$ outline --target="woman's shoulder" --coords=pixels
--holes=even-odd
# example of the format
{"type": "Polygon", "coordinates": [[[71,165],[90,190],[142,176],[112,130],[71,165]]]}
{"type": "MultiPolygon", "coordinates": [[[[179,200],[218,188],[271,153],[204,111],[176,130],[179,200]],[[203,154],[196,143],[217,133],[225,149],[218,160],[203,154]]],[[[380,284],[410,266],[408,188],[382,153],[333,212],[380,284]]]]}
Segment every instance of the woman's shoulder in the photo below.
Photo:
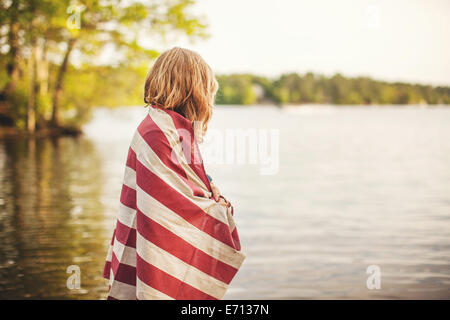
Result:
{"type": "Polygon", "coordinates": [[[172,110],[165,109],[155,108],[150,107],[147,116],[143,120],[139,126],[138,131],[143,135],[157,135],[161,132],[167,135],[173,135],[177,136],[180,132],[192,132],[192,123],[187,119],[182,116],[176,112],[172,110]]]}
{"type": "Polygon", "coordinates": [[[169,141],[176,139],[177,133],[162,121],[156,117],[152,117],[148,114],[141,122],[138,126],[136,130],[132,141],[133,149],[138,153],[146,151],[149,147],[155,151],[164,150],[171,145],[169,141]]]}

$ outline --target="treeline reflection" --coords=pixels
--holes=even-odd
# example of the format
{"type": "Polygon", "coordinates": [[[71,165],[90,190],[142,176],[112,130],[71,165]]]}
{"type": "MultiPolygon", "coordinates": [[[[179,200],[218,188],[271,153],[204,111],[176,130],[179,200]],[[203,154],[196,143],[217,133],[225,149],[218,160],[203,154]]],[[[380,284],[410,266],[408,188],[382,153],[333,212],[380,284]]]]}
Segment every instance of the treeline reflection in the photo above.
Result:
{"type": "Polygon", "coordinates": [[[104,228],[104,207],[101,201],[102,183],[101,160],[93,144],[85,138],[60,137],[49,139],[24,138],[0,141],[0,299],[23,298],[98,298],[105,294],[107,287],[101,276],[107,242],[110,235],[104,228]],[[67,278],[71,275],[65,272],[69,265],[79,265],[81,272],[81,290],[69,290],[66,285],[67,278]]]}

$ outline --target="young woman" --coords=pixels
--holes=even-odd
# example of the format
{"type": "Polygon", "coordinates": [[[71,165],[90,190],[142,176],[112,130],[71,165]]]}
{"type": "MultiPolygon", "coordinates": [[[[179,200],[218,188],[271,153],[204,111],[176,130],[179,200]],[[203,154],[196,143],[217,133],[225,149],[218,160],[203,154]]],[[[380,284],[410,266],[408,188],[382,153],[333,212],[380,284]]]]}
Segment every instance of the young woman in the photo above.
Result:
{"type": "Polygon", "coordinates": [[[138,127],[129,148],[121,194],[119,212],[104,270],[103,276],[109,280],[109,290],[108,299],[221,299],[246,256],[241,251],[238,233],[233,218],[233,207],[220,193],[205,172],[198,145],[206,131],[218,85],[211,69],[200,55],[190,50],[176,47],[161,54],[150,71],[145,82],[144,99],[149,109],[148,114],[138,127]]]}

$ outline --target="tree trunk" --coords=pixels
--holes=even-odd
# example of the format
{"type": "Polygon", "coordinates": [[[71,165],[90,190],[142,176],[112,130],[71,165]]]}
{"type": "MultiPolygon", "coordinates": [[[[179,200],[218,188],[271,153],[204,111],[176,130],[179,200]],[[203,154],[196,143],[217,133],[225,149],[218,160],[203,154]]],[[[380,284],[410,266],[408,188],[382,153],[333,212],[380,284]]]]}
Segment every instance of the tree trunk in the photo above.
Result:
{"type": "Polygon", "coordinates": [[[51,123],[52,127],[58,127],[60,122],[59,115],[60,101],[63,91],[64,77],[67,70],[69,59],[76,40],[75,38],[70,38],[68,42],[65,54],[62,63],[59,68],[55,86],[53,97],[53,105],[51,123]]]}
{"type": "Polygon", "coordinates": [[[10,97],[15,92],[19,78],[19,55],[20,57],[19,48],[19,33],[20,25],[18,20],[19,2],[18,0],[13,0],[10,9],[10,13],[9,15],[10,19],[8,37],[9,51],[8,55],[7,72],[9,80],[4,90],[4,94],[6,98],[10,97]]]}
{"type": "Polygon", "coordinates": [[[36,125],[36,113],[37,101],[38,89],[39,85],[37,79],[37,65],[38,45],[37,40],[35,37],[32,41],[31,55],[29,61],[29,78],[30,84],[28,100],[27,111],[27,129],[29,133],[34,133],[36,125]]]}
{"type": "Polygon", "coordinates": [[[45,100],[38,100],[39,102],[43,102],[43,104],[38,106],[40,111],[36,116],[36,125],[39,126],[40,125],[45,126],[46,121],[48,118],[48,112],[52,110],[52,105],[47,103],[47,98],[49,94],[49,63],[47,57],[47,40],[44,38],[40,38],[42,44],[38,47],[41,49],[37,52],[39,53],[36,62],[37,62],[36,69],[37,73],[38,91],[38,97],[45,97],[45,100]]]}
{"type": "Polygon", "coordinates": [[[44,96],[48,94],[48,84],[49,70],[49,66],[47,58],[47,41],[46,39],[42,39],[43,43],[42,46],[42,50],[38,59],[37,60],[37,74],[39,85],[39,94],[40,96],[44,96]]]}

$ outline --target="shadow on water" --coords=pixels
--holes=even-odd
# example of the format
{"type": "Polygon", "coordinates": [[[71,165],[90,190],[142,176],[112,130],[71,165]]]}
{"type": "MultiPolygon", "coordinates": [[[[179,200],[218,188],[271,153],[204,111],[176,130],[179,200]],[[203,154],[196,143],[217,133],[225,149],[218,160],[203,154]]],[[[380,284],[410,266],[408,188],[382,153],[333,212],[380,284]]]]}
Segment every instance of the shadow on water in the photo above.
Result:
{"type": "Polygon", "coordinates": [[[30,298],[98,298],[106,293],[106,285],[101,276],[109,234],[103,228],[103,206],[100,200],[102,172],[100,159],[93,144],[88,139],[63,137],[48,139],[16,139],[0,141],[0,299],[30,298]],[[79,265],[81,272],[81,289],[69,290],[66,284],[67,278],[71,275],[66,273],[66,268],[71,265],[79,265]]]}

